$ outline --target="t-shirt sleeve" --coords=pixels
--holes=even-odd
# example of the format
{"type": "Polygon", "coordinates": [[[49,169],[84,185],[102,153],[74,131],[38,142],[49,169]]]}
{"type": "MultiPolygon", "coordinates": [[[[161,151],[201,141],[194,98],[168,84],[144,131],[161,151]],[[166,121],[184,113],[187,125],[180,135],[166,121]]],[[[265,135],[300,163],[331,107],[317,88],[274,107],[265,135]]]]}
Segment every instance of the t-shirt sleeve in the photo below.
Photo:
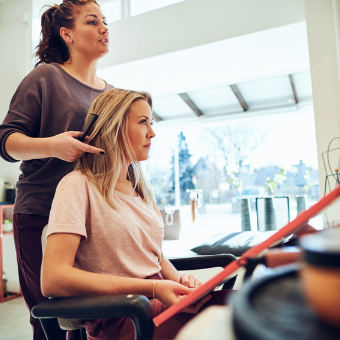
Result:
{"type": "Polygon", "coordinates": [[[12,162],[18,161],[14,159],[6,153],[5,145],[6,141],[9,135],[13,133],[18,132],[31,137],[39,137],[39,132],[41,121],[42,93],[41,84],[34,80],[32,76],[28,75],[21,83],[17,89],[11,100],[9,110],[3,122],[0,126],[0,156],[7,161],[12,162]]]}
{"type": "Polygon", "coordinates": [[[86,222],[89,211],[89,201],[88,188],[86,180],[79,172],[72,172],[63,178],[58,185],[56,191],[52,204],[47,231],[46,238],[50,235],[56,233],[70,233],[80,235],[82,236],[81,242],[83,242],[87,239],[86,222]]]}

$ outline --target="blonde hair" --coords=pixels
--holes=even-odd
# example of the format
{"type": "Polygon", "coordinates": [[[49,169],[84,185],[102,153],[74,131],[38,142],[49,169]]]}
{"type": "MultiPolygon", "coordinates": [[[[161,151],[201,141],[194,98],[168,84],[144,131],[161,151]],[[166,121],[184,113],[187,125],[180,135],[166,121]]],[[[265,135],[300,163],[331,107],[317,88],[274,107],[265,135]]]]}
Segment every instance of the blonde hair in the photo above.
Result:
{"type": "Polygon", "coordinates": [[[135,157],[128,135],[128,115],[131,104],[137,100],[146,100],[152,110],[152,100],[150,94],[145,92],[139,92],[114,88],[103,93],[94,100],[87,114],[84,125],[86,125],[92,112],[97,114],[98,118],[90,132],[87,141],[88,143],[105,151],[105,155],[98,155],[90,153],[85,153],[77,162],[75,169],[81,171],[96,187],[104,199],[112,208],[118,209],[113,199],[113,191],[116,185],[121,169],[122,164],[129,164],[128,171],[128,177],[132,182],[134,190],[139,194],[143,201],[152,207],[154,200],[152,189],[135,157]]]}

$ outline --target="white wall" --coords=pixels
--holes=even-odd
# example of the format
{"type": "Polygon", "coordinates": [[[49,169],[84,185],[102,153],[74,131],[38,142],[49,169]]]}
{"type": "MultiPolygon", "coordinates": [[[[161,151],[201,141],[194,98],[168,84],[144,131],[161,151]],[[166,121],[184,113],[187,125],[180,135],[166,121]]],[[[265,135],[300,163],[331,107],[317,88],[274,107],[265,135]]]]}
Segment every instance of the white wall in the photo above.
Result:
{"type": "MultiPolygon", "coordinates": [[[[340,137],[340,54],[339,56],[340,44],[339,40],[340,28],[339,23],[340,17],[339,12],[340,4],[340,0],[305,0],[305,4],[307,31],[308,37],[313,96],[317,145],[319,160],[319,172],[320,194],[322,197],[324,193],[324,186],[326,173],[321,155],[327,150],[329,143],[333,137],[340,137]]],[[[340,212],[339,203],[326,211],[329,221],[340,220],[340,212]]],[[[332,171],[338,168],[339,152],[333,152],[329,154],[332,171]]],[[[340,147],[340,140],[335,140],[331,148],[340,147]]],[[[332,188],[336,184],[332,180],[332,188]]]]}
{"type": "MultiPolygon", "coordinates": [[[[284,75],[306,71],[310,70],[306,23],[302,22],[277,27],[232,38],[193,47],[178,51],[102,68],[98,69],[98,76],[117,87],[148,91],[154,97],[191,91],[229,84],[240,83],[257,79],[284,75]]],[[[115,45],[110,47],[115,49],[115,45]]]]}
{"type": "MultiPolygon", "coordinates": [[[[31,55],[32,51],[31,42],[31,30],[32,0],[11,0],[0,3],[0,44],[1,48],[0,65],[1,65],[0,72],[0,121],[2,122],[7,113],[10,101],[18,85],[31,69],[31,55]]],[[[19,163],[9,164],[0,158],[0,178],[13,183],[17,181],[19,174],[19,163]]]]}
{"type": "MultiPolygon", "coordinates": [[[[10,101],[18,85],[31,68],[31,17],[32,9],[31,0],[11,0],[0,3],[0,66],[0,120],[2,121],[7,113],[10,101]]],[[[15,253],[13,235],[3,237],[3,254],[4,270],[7,276],[8,281],[7,285],[9,290],[18,291],[19,287],[16,258],[15,253]]],[[[17,181],[19,174],[19,163],[8,163],[0,158],[0,178],[13,183],[17,181]]]]}
{"type": "Polygon", "coordinates": [[[126,19],[109,24],[111,52],[99,62],[101,67],[105,67],[167,53],[247,34],[303,21],[305,20],[303,0],[186,0],[186,1],[126,19]]]}

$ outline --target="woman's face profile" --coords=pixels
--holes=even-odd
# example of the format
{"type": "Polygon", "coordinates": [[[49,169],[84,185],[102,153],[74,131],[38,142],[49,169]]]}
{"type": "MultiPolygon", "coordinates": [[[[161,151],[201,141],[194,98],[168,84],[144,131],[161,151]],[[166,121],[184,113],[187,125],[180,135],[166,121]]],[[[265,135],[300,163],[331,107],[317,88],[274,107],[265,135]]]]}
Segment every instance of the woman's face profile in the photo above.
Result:
{"type": "Polygon", "coordinates": [[[151,146],[151,139],[156,136],[152,128],[153,123],[152,112],[150,107],[146,100],[141,99],[132,103],[129,110],[128,119],[128,136],[137,161],[143,161],[148,159],[149,153],[151,146]]]}
{"type": "Polygon", "coordinates": [[[69,33],[72,39],[72,43],[71,45],[75,52],[88,55],[88,56],[101,57],[108,53],[109,49],[109,38],[108,29],[106,23],[106,19],[98,5],[94,3],[90,3],[80,6],[76,9],[74,27],[69,33]]]}

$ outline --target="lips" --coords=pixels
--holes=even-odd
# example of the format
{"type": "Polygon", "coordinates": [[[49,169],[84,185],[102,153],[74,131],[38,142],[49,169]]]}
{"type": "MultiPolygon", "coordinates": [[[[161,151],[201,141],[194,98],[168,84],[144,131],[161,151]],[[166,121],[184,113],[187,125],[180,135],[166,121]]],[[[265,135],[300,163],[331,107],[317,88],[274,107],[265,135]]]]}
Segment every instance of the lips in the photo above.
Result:
{"type": "Polygon", "coordinates": [[[109,39],[110,38],[106,37],[104,38],[98,41],[101,41],[99,42],[109,43],[109,39]]]}
{"type": "Polygon", "coordinates": [[[151,145],[151,143],[150,142],[149,144],[142,146],[147,148],[150,149],[151,145]]]}

